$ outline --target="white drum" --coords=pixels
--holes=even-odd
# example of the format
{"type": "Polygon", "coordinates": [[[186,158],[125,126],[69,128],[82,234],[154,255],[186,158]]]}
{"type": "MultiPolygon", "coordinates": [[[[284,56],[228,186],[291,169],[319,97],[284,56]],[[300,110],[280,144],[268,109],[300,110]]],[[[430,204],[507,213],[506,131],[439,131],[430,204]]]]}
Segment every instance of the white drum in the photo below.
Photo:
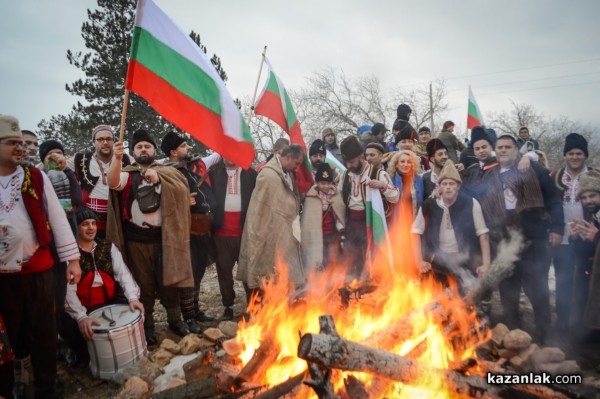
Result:
{"type": "Polygon", "coordinates": [[[88,340],[88,350],[91,361],[90,365],[92,373],[96,378],[111,379],[116,373],[125,369],[136,363],[140,357],[147,353],[147,347],[143,325],[143,316],[139,310],[132,312],[127,305],[110,305],[91,312],[89,316],[100,324],[93,326],[94,333],[92,340],[88,340]]]}

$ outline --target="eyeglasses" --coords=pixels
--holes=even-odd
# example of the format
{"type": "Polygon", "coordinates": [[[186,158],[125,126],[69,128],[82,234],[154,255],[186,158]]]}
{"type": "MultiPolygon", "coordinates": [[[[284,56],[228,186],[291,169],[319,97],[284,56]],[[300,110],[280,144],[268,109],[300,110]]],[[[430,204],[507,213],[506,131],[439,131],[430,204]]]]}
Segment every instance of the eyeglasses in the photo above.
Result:
{"type": "Polygon", "coordinates": [[[107,142],[105,143],[112,142],[115,140],[111,137],[105,137],[103,138],[96,138],[95,141],[100,143],[103,142],[107,142]]]}
{"type": "Polygon", "coordinates": [[[0,144],[3,144],[8,146],[13,147],[19,146],[24,147],[24,142],[20,140],[7,140],[3,141],[0,141],[0,144]]]}

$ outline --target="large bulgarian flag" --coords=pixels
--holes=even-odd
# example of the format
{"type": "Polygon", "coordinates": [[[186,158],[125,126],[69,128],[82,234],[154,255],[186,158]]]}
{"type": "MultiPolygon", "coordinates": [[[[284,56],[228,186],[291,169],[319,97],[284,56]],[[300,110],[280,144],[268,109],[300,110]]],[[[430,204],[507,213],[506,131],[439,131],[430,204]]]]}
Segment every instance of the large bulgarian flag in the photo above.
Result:
{"type": "MultiPolygon", "coordinates": [[[[306,154],[307,148],[302,135],[298,119],[292,105],[290,97],[282,82],[274,72],[266,56],[264,60],[268,70],[268,76],[264,86],[256,102],[254,109],[255,114],[267,117],[281,127],[290,137],[290,142],[301,146],[306,154]]],[[[314,178],[312,174],[312,168],[307,156],[305,155],[304,163],[298,169],[295,174],[295,178],[298,189],[301,193],[306,193],[314,183],[314,178]]]]}
{"type": "Polygon", "coordinates": [[[227,159],[248,169],[256,156],[250,131],[247,125],[220,77],[206,55],[186,33],[182,30],[151,0],[138,0],[126,84],[126,89],[133,91],[145,99],[160,115],[227,159]]]}
{"type": "Polygon", "coordinates": [[[481,126],[483,123],[483,118],[470,86],[469,87],[468,112],[467,129],[471,129],[476,126],[481,126]]]}
{"type": "Polygon", "coordinates": [[[365,205],[367,233],[367,242],[369,261],[370,263],[377,254],[384,254],[387,256],[390,268],[393,272],[394,261],[389,238],[387,222],[386,223],[385,211],[381,192],[377,189],[371,188],[365,184],[365,205]]]}

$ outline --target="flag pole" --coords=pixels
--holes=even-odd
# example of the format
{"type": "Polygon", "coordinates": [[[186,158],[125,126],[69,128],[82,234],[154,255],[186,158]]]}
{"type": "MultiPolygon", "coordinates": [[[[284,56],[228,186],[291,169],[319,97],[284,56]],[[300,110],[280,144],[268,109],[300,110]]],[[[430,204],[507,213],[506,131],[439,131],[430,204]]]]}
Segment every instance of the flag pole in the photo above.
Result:
{"type": "Polygon", "coordinates": [[[255,86],[254,93],[252,98],[252,102],[250,107],[250,111],[247,119],[247,123],[249,126],[250,120],[250,119],[254,110],[254,106],[256,99],[257,92],[260,79],[263,66],[266,54],[267,46],[265,45],[261,58],[261,59],[258,76],[257,79],[255,86]]]}
{"type": "Polygon", "coordinates": [[[122,110],[120,129],[119,142],[123,143],[124,139],[125,126],[127,107],[128,109],[129,95],[130,90],[126,89],[125,88],[125,93],[123,105],[122,110]]]}

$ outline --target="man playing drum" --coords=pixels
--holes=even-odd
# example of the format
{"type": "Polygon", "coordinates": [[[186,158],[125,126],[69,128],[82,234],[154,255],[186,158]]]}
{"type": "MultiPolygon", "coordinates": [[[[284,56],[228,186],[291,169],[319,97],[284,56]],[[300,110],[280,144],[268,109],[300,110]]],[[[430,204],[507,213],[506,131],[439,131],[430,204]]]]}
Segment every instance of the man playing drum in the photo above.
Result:
{"type": "Polygon", "coordinates": [[[139,300],[140,290],[126,265],[118,248],[107,240],[96,237],[98,214],[88,208],[83,207],[78,209],[75,215],[78,228],[77,242],[79,246],[82,275],[80,282],[76,285],[69,285],[65,301],[65,309],[60,334],[69,346],[67,361],[71,366],[81,365],[86,366],[89,362],[86,340],[92,339],[93,333],[93,326],[99,323],[89,316],[89,312],[106,305],[118,302],[121,288],[132,312],[138,310],[144,313],[144,307],[139,300]]]}

